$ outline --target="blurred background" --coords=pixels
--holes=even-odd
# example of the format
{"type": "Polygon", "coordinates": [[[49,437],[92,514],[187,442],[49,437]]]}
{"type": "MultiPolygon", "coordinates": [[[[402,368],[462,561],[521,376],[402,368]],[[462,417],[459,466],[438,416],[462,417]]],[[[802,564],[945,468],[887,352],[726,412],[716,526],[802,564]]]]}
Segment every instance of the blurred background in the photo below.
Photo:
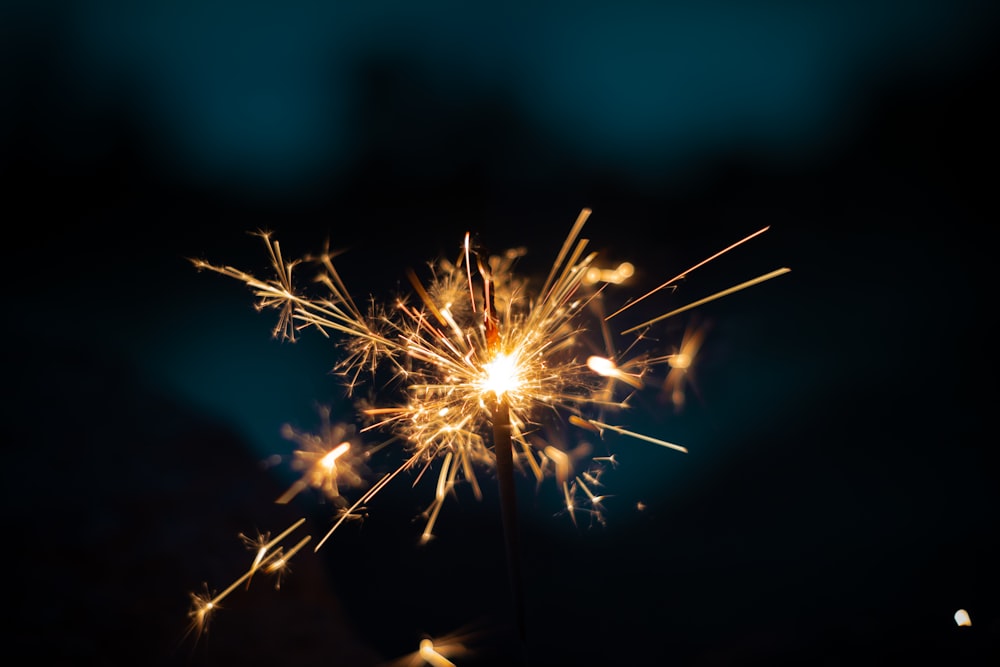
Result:
{"type": "Polygon", "coordinates": [[[414,652],[422,638],[472,631],[456,664],[674,665],[889,664],[924,659],[946,664],[995,664],[1000,650],[996,438],[987,422],[997,400],[994,307],[997,8],[990,2],[766,2],[423,3],[6,1],[0,7],[0,139],[6,258],[3,514],[9,560],[4,630],[10,653],[107,665],[385,665],[414,652]],[[629,426],[687,446],[688,455],[621,438],[608,442],[620,463],[607,477],[608,526],[572,525],[551,485],[520,494],[528,640],[523,647],[514,634],[497,498],[488,478],[482,503],[465,494],[445,506],[430,545],[417,545],[433,486],[401,479],[372,502],[366,523],[341,530],[319,553],[301,552],[279,590],[263,579],[230,595],[198,643],[185,634],[191,592],[224,588],[246,570],[250,557],[237,535],[279,531],[301,516],[317,537],[331,524],[331,508],[307,494],[286,507],[273,502],[292,480],[282,424],[315,431],[319,404],[350,421],[353,408],[330,369],[339,357],[335,343],[309,334],[293,345],[271,339],[274,313],[256,313],[250,292],[234,280],[194,270],[190,257],[264,274],[266,250],[250,231],[272,229],[290,257],[318,251],[329,239],[340,273],[359,301],[408,291],[406,271],[457,252],[466,231],[494,250],[525,246],[524,275],[542,277],[581,208],[595,211],[583,233],[610,263],[632,261],[637,275],[615,298],[639,294],[768,224],[769,232],[692,274],[675,293],[648,300],[649,317],[785,265],[792,273],[685,314],[661,333],[676,344],[689,322],[709,325],[685,411],[649,404],[627,417],[629,426]],[[969,611],[972,627],[955,624],[958,609],[969,611]]]}

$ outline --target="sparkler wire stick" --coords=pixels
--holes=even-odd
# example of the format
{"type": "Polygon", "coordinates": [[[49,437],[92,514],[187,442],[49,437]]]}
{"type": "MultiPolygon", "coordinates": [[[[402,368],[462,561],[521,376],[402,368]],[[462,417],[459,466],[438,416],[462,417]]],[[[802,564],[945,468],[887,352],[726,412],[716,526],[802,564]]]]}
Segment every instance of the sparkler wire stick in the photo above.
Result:
{"type": "Polygon", "coordinates": [[[517,507],[514,481],[510,415],[506,398],[499,397],[493,410],[493,433],[497,472],[500,495],[502,520],[505,538],[508,570],[513,593],[518,634],[523,643],[526,639],[526,625],[524,609],[519,530],[517,522],[517,507]]]}
{"type": "MultiPolygon", "coordinates": [[[[502,389],[495,387],[492,411],[492,425],[497,476],[500,496],[502,522],[505,540],[508,571],[512,590],[518,634],[523,643],[526,638],[526,627],[524,611],[519,529],[517,523],[517,508],[513,466],[512,428],[509,405],[502,389]]],[[[491,364],[496,364],[504,353],[500,346],[500,334],[494,299],[495,291],[491,274],[481,262],[479,267],[483,280],[484,325],[487,351],[491,359],[491,364]]]]}

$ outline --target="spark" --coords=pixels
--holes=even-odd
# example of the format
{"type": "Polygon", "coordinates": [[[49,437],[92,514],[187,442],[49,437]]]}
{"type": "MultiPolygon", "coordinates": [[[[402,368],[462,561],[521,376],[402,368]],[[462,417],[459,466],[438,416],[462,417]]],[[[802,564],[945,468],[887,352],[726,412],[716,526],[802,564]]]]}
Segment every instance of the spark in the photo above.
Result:
{"type": "Polygon", "coordinates": [[[363,485],[364,462],[370,452],[363,452],[358,442],[352,442],[354,426],[341,424],[332,425],[330,419],[330,409],[324,406],[319,409],[322,424],[318,434],[302,432],[286,423],[281,431],[285,438],[297,442],[300,447],[293,452],[293,467],[303,474],[275,501],[280,504],[286,504],[299,493],[310,487],[318,489],[328,498],[334,501],[342,501],[341,486],[357,488],[363,485]]]}
{"type": "Polygon", "coordinates": [[[687,448],[664,440],[625,429],[621,427],[599,422],[596,420],[589,420],[590,423],[601,429],[606,429],[641,440],[686,453],[688,452],[687,448]]]}
{"type": "Polygon", "coordinates": [[[629,262],[622,262],[614,269],[602,269],[595,266],[588,269],[584,282],[585,285],[592,285],[600,282],[613,284],[617,285],[625,282],[634,275],[635,268],[633,264],[629,262]]]}
{"type": "Polygon", "coordinates": [[[790,272],[789,268],[783,267],[718,292],[693,302],[623,331],[623,335],[635,332],[666,319],[686,311],[763,282],[790,272]]]}
{"type": "Polygon", "coordinates": [[[675,353],[667,357],[667,363],[670,369],[662,385],[663,391],[678,411],[684,406],[687,385],[692,384],[690,377],[690,372],[701,348],[705,336],[706,330],[704,326],[700,327],[689,326],[685,331],[678,349],[675,353]]]}
{"type": "Polygon", "coordinates": [[[190,593],[192,605],[188,613],[189,621],[188,634],[193,633],[197,639],[206,632],[212,617],[221,607],[221,602],[245,583],[249,586],[251,579],[258,571],[277,576],[276,587],[280,587],[280,577],[288,571],[288,561],[313,538],[309,535],[304,536],[286,552],[279,544],[305,522],[305,518],[301,518],[272,539],[266,534],[252,540],[241,534],[240,538],[249,546],[255,550],[255,556],[249,568],[219,593],[210,592],[206,585],[203,593],[190,593]]]}
{"type": "Polygon", "coordinates": [[[251,288],[258,299],[256,307],[259,311],[270,308],[279,310],[278,321],[272,331],[273,337],[296,341],[297,328],[294,323],[296,307],[302,301],[293,285],[293,270],[301,263],[300,259],[286,261],[281,253],[280,244],[272,238],[272,232],[261,230],[254,233],[263,240],[276,277],[269,280],[259,280],[250,274],[229,266],[216,267],[202,260],[191,260],[198,269],[209,269],[244,282],[251,288]]]}
{"type": "Polygon", "coordinates": [[[643,385],[641,378],[635,375],[629,374],[621,370],[612,360],[597,355],[593,355],[588,358],[587,363],[588,367],[596,373],[601,376],[614,378],[624,382],[637,389],[641,389],[643,385]]]}
{"type": "MultiPolygon", "coordinates": [[[[654,386],[669,391],[675,404],[682,402],[684,375],[691,369],[704,333],[690,328],[673,352],[654,349],[658,341],[646,333],[660,321],[789,272],[788,268],[777,269],[625,329],[620,335],[635,338],[618,344],[607,322],[683,279],[698,268],[767,231],[767,227],[745,237],[605,316],[604,299],[627,283],[635,274],[635,265],[624,261],[615,268],[602,268],[581,233],[592,212],[585,208],[577,216],[538,291],[513,270],[524,249],[489,256],[474,247],[467,233],[457,257],[432,263],[429,279],[406,270],[413,294],[387,303],[372,298],[366,312],[359,309],[335,267],[328,245],[321,254],[288,261],[269,232],[256,233],[263,241],[276,277],[264,281],[233,267],[193,259],[194,266],[244,282],[256,297],[256,308],[278,310],[274,337],[294,342],[302,329],[313,329],[334,340],[343,353],[334,368],[351,395],[370,376],[371,398],[357,401],[358,435],[343,425],[331,426],[327,410],[316,436],[285,426],[285,436],[299,444],[294,464],[303,474],[278,500],[284,503],[311,486],[337,501],[335,522],[313,548],[318,551],[345,522],[359,518],[380,490],[404,473],[413,473],[415,486],[426,473],[436,470],[434,497],[424,510],[420,544],[431,540],[444,502],[466,486],[477,499],[482,497],[478,477],[484,471],[498,476],[508,549],[516,543],[512,472],[525,470],[539,484],[552,477],[573,523],[583,510],[603,522],[603,500],[611,497],[598,490],[604,465],[617,466],[615,454],[591,457],[590,444],[559,448],[542,440],[547,431],[603,438],[609,432],[686,453],[686,447],[617,425],[612,414],[628,408],[628,397],[654,386]],[[366,488],[370,455],[391,443],[401,443],[403,462],[366,488]],[[303,266],[311,266],[322,295],[305,295],[292,282],[303,266]],[[354,502],[341,495],[348,489],[363,491],[354,502]],[[370,446],[361,441],[381,435],[387,438],[370,446]],[[555,424],[569,425],[580,431],[560,429],[555,424]]],[[[265,538],[251,567],[237,582],[248,581],[256,570],[282,569],[303,541],[284,554],[265,538]]],[[[233,589],[232,585],[221,594],[197,599],[194,616],[206,618],[233,589]]],[[[508,552],[515,580],[514,553],[508,552]]]]}
{"type": "Polygon", "coordinates": [[[739,246],[760,235],[769,230],[769,225],[751,234],[697,263],[691,267],[627,304],[607,317],[609,320],[624,311],[631,308],[660,290],[670,287],[675,286],[677,282],[683,279],[695,270],[707,264],[739,246]]]}
{"type": "Polygon", "coordinates": [[[433,667],[455,667],[455,663],[449,660],[436,649],[432,640],[427,637],[420,642],[419,649],[419,654],[427,663],[433,667]]]}
{"type": "Polygon", "coordinates": [[[472,628],[467,628],[441,636],[423,636],[419,641],[417,650],[387,663],[385,667],[456,667],[455,658],[461,658],[470,657],[476,653],[474,646],[481,641],[486,632],[472,628]]]}
{"type": "MultiPolygon", "coordinates": [[[[600,513],[601,504],[606,497],[603,495],[599,496],[595,495],[584,480],[580,476],[576,476],[576,481],[579,486],[584,492],[587,497],[597,516],[603,516],[601,512],[600,513]]],[[[596,480],[591,479],[591,484],[597,484],[596,480]]]]}

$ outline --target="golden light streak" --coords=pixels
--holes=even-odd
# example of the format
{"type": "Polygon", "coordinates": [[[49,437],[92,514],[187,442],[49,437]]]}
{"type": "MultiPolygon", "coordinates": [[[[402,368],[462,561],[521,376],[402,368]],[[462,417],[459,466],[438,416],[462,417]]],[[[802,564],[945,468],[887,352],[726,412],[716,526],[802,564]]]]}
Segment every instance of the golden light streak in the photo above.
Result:
{"type": "Polygon", "coordinates": [[[456,664],[446,658],[435,649],[433,640],[426,638],[420,641],[419,650],[420,657],[424,659],[432,667],[455,667],[456,664]]]}
{"type": "Polygon", "coordinates": [[[367,492],[349,508],[343,511],[337,521],[317,544],[314,550],[318,551],[334,532],[339,527],[347,520],[369,500],[396,476],[408,468],[408,464],[404,464],[391,473],[387,474],[382,478],[367,492]]]}
{"type": "Polygon", "coordinates": [[[542,295],[546,295],[570,248],[582,229],[592,212],[589,208],[582,209],[563,244],[552,266],[549,274],[540,292],[542,295]]]}
{"type": "Polygon", "coordinates": [[[623,283],[634,275],[635,268],[633,264],[629,262],[622,262],[616,269],[601,269],[595,266],[587,270],[584,281],[584,285],[592,285],[600,282],[618,285],[623,283]]]}
{"type": "Polygon", "coordinates": [[[790,272],[791,268],[783,267],[744,282],[732,287],[722,290],[700,300],[693,302],[623,331],[623,335],[635,332],[673,316],[723,297],[729,295],[779,276],[790,272]]]}
{"type": "MultiPolygon", "coordinates": [[[[599,507],[605,496],[596,496],[580,476],[576,476],[576,480],[580,487],[584,492],[594,507],[599,507]]],[[[596,480],[591,480],[592,483],[596,483],[596,480]]]]}
{"type": "Polygon", "coordinates": [[[574,414],[569,416],[568,421],[571,424],[591,431],[595,433],[599,433],[600,429],[588,420],[586,420],[579,416],[574,414]]]}
{"type": "Polygon", "coordinates": [[[555,466],[556,482],[561,485],[567,481],[572,473],[572,464],[568,455],[564,452],[555,447],[550,445],[544,449],[545,454],[552,460],[555,466]]]}
{"type": "Polygon", "coordinates": [[[475,291],[471,271],[471,265],[470,254],[471,248],[470,237],[470,233],[467,232],[464,240],[465,262],[468,281],[468,290],[472,312],[475,313],[476,309],[475,291]]]}
{"type": "Polygon", "coordinates": [[[192,607],[188,614],[190,621],[188,633],[194,633],[198,638],[207,630],[212,614],[222,607],[220,603],[243,584],[248,583],[256,572],[262,570],[269,574],[281,572],[287,566],[287,560],[312,538],[308,535],[301,539],[297,545],[285,555],[277,545],[304,523],[305,519],[301,518],[273,539],[263,538],[263,542],[257,550],[254,560],[248,569],[219,593],[191,594],[192,607]]]}
{"type": "MultiPolygon", "coordinates": [[[[258,568],[261,563],[270,549],[283,540],[292,532],[305,522],[305,518],[301,518],[285,530],[274,538],[270,540],[266,534],[263,538],[263,543],[258,546],[256,556],[250,568],[251,573],[258,568]]],[[[246,537],[241,535],[245,541],[250,542],[246,537]]]]}
{"type": "Polygon", "coordinates": [[[347,288],[340,277],[332,262],[337,253],[330,252],[328,239],[322,252],[317,259],[325,271],[316,276],[315,280],[326,286],[335,299],[335,303],[343,304],[347,309],[351,319],[356,321],[361,319],[361,312],[353,301],[347,288]]]}
{"type": "Polygon", "coordinates": [[[267,572],[272,573],[286,568],[289,560],[303,547],[312,539],[310,535],[306,535],[293,547],[284,553],[276,557],[266,568],[267,572]]]}
{"type": "Polygon", "coordinates": [[[442,326],[446,326],[450,323],[438,309],[433,301],[412,269],[408,269],[406,273],[411,284],[417,292],[418,295],[442,326]]]}
{"type": "Polygon", "coordinates": [[[343,442],[320,459],[320,465],[327,470],[332,470],[335,466],[336,459],[350,448],[350,443],[346,442],[343,442]]]}
{"type": "Polygon", "coordinates": [[[425,636],[420,640],[417,650],[411,653],[387,663],[384,667],[456,667],[455,659],[467,657],[474,653],[472,645],[481,639],[484,633],[480,631],[468,630],[470,631],[459,631],[436,637],[425,636]]]}
{"type": "Polygon", "coordinates": [[[770,227],[767,226],[749,235],[694,265],[671,279],[665,282],[636,299],[630,302],[611,314],[605,319],[609,320],[622,312],[633,307],[653,294],[674,284],[695,270],[722,256],[726,253],[767,231],[770,227]]]}
{"type": "Polygon", "coordinates": [[[433,528],[441,508],[445,499],[446,492],[450,485],[449,471],[451,468],[453,453],[449,451],[445,456],[438,479],[436,494],[430,510],[429,516],[420,540],[421,544],[425,544],[432,539],[433,528]]]}
{"type": "Polygon", "coordinates": [[[679,411],[685,403],[685,387],[690,383],[689,372],[697,357],[703,342],[706,330],[705,326],[699,327],[689,326],[685,331],[677,352],[667,357],[667,363],[670,369],[663,384],[663,391],[679,411]]]}
{"type": "Polygon", "coordinates": [[[687,453],[689,451],[685,447],[646,435],[624,429],[620,427],[592,420],[587,420],[592,424],[602,429],[607,429],[634,438],[687,453]]]}
{"type": "Polygon", "coordinates": [[[577,525],[575,513],[575,501],[567,483],[563,482],[561,485],[564,497],[564,505],[566,510],[569,515],[574,526],[577,525]]]}
{"type": "Polygon", "coordinates": [[[640,377],[625,372],[619,369],[615,363],[609,359],[595,355],[588,357],[587,363],[588,367],[596,373],[602,376],[617,379],[624,382],[640,390],[644,386],[640,377]]]}

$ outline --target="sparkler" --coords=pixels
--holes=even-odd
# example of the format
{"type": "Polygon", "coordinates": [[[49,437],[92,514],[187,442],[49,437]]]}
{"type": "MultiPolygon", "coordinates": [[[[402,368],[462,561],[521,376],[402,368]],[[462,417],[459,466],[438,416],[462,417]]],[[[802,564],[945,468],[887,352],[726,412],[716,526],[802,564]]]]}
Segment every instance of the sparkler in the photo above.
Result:
{"type": "MultiPolygon", "coordinates": [[[[584,512],[600,522],[604,521],[600,476],[615,457],[590,457],[590,444],[565,449],[546,442],[551,434],[564,441],[571,426],[589,438],[615,434],[686,453],[685,447],[617,425],[612,415],[628,409],[630,395],[656,385],[677,406],[683,401],[684,379],[702,342],[703,331],[690,328],[677,351],[666,354],[641,347],[656,342],[648,332],[661,321],[788,272],[788,267],[774,270],[622,330],[617,337],[632,336],[630,343],[618,345],[611,322],[639,303],[675,285],[693,271],[765,232],[767,227],[746,236],[606,316],[603,301],[606,290],[630,278],[635,268],[627,262],[614,269],[602,268],[581,232],[592,211],[584,208],[569,231],[540,290],[535,291],[513,271],[523,249],[490,256],[473,247],[468,233],[457,257],[432,264],[428,281],[408,271],[415,297],[373,303],[365,313],[357,306],[334,266],[329,246],[322,253],[288,261],[270,232],[258,231],[276,275],[265,280],[233,267],[193,259],[194,266],[241,281],[253,291],[257,308],[278,310],[273,337],[294,341],[307,328],[333,338],[344,354],[335,367],[350,396],[367,382],[377,389],[376,398],[358,400],[361,439],[382,433],[389,437],[366,449],[343,425],[332,426],[325,411],[320,435],[310,436],[286,427],[285,436],[299,443],[295,462],[304,475],[277,500],[283,503],[312,486],[336,502],[337,517],[314,549],[319,550],[344,522],[359,519],[378,492],[404,472],[415,473],[417,481],[437,464],[435,495],[425,510],[421,544],[430,541],[444,501],[463,483],[482,499],[476,469],[496,472],[518,628],[525,638],[514,476],[520,470],[540,483],[553,477],[572,521],[584,512]],[[350,502],[341,492],[347,488],[363,488],[365,465],[373,452],[392,443],[402,443],[404,461],[350,502]],[[295,281],[301,266],[313,266],[320,296],[300,291],[295,281]]],[[[196,596],[191,622],[201,630],[220,600],[259,571],[275,571],[310,539],[306,536],[284,555],[277,544],[300,526],[301,520],[273,540],[262,540],[250,569],[218,596],[196,596]]]]}

